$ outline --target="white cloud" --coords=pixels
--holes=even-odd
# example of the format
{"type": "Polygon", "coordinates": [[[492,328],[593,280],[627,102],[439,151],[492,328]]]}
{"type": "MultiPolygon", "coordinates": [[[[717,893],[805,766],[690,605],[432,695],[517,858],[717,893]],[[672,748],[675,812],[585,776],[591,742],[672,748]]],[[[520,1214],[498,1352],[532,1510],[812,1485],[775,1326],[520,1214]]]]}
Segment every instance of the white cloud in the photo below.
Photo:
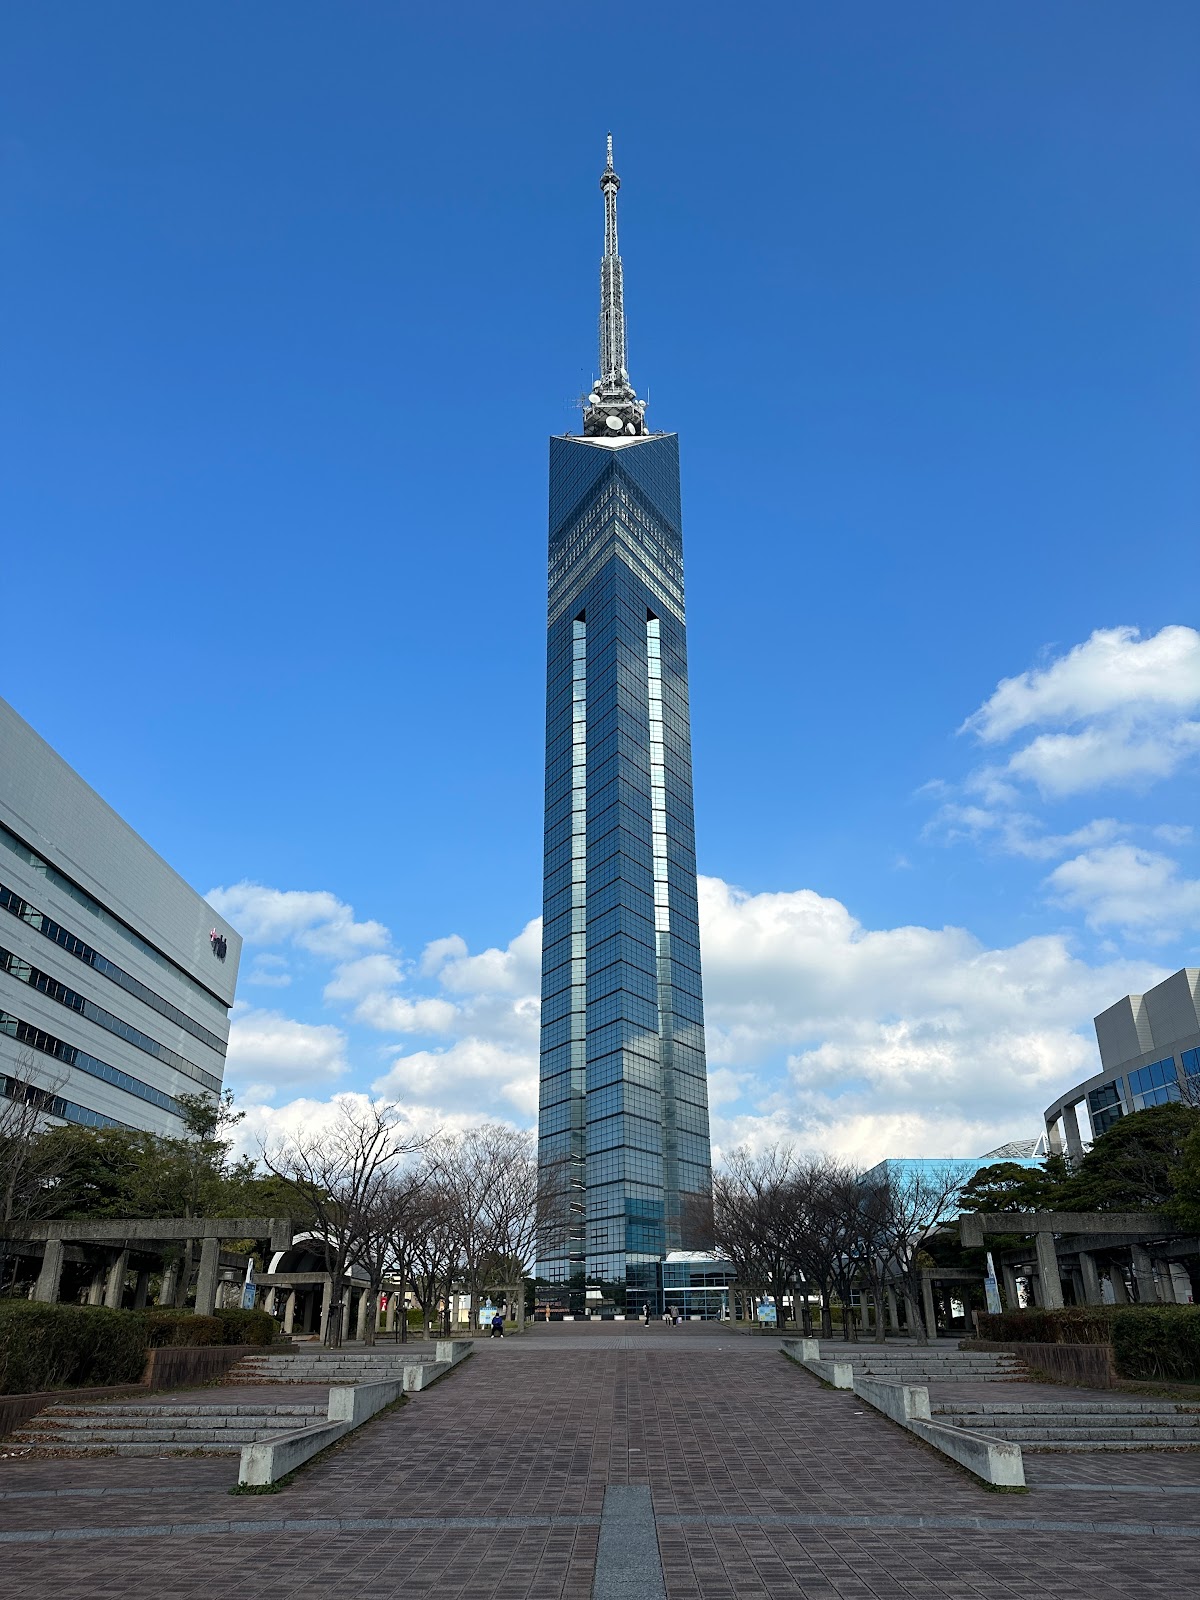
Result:
{"type": "Polygon", "coordinates": [[[284,1016],[277,1012],[238,1007],[232,1018],[225,1077],[244,1099],[266,1100],[281,1088],[292,1089],[306,1083],[334,1082],[348,1071],[345,1034],[338,1028],[328,1024],[308,1024],[284,1016]]]}
{"type": "Polygon", "coordinates": [[[288,963],[283,957],[266,952],[258,952],[249,970],[239,974],[239,981],[250,986],[277,988],[290,987],[293,977],[288,969],[288,963]]]}
{"type": "Polygon", "coordinates": [[[399,962],[391,956],[381,952],[339,964],[323,992],[326,1002],[358,1001],[376,991],[387,989],[399,984],[403,977],[399,962]]]}
{"type": "Polygon", "coordinates": [[[1048,887],[1062,905],[1084,913],[1087,923],[1094,928],[1118,927],[1161,942],[1176,935],[1180,928],[1200,928],[1200,880],[1183,878],[1177,862],[1160,853],[1122,844],[1085,852],[1057,867],[1047,880],[1048,887]]]}
{"type": "Polygon", "coordinates": [[[1032,860],[1051,860],[1075,850],[1108,842],[1129,831],[1128,826],[1112,818],[1095,819],[1068,833],[1054,834],[1047,831],[1042,823],[1028,813],[953,802],[942,806],[923,831],[927,837],[940,837],[949,843],[964,839],[976,842],[988,840],[1005,852],[1032,860]]]}
{"type": "Polygon", "coordinates": [[[1090,1018],[1121,996],[1163,976],[1159,969],[1120,961],[1093,968],[1076,957],[1061,936],[1031,938],[1006,949],[988,949],[964,929],[908,927],[869,931],[839,902],[806,890],[748,895],[717,879],[701,878],[701,925],[711,1062],[741,1070],[786,1054],[787,1075],[763,1073],[743,1101],[713,1118],[718,1143],[779,1136],[872,1159],[885,1155],[977,1155],[1005,1139],[1037,1134],[1043,1107],[1063,1089],[1095,1068],[1090,1018]]]}
{"type": "Polygon", "coordinates": [[[437,997],[411,999],[384,992],[365,994],[354,1009],[354,1020],[380,1031],[410,1034],[444,1034],[453,1031],[461,1018],[458,1009],[453,1003],[437,997]]]}
{"type": "MultiPolygon", "coordinates": [[[[1128,991],[1140,991],[1163,975],[1157,967],[1112,959],[1094,967],[1078,958],[1061,935],[1032,938],[991,950],[963,928],[865,928],[840,901],[806,890],[749,895],[716,878],[700,879],[700,903],[715,1142],[726,1149],[734,1140],[786,1136],[807,1147],[837,1149],[864,1160],[888,1154],[977,1155],[1006,1139],[1037,1134],[1044,1105],[1096,1066],[1090,1018],[1128,991]]],[[[508,945],[473,954],[457,935],[427,945],[421,968],[440,993],[414,993],[405,987],[414,975],[386,951],[347,955],[329,979],[325,1001],[348,1009],[351,1020],[378,1035],[440,1037],[443,1047],[403,1050],[383,1044],[388,1066],[380,1069],[378,1045],[359,1064],[359,1078],[418,1117],[460,1125],[492,1115],[527,1125],[536,1119],[540,925],[535,918],[508,945]]],[[[346,1072],[347,1039],[341,1028],[292,1022],[271,1012],[238,1011],[230,1071],[262,1100],[283,1086],[309,1094],[346,1072]]],[[[1110,838],[1114,823],[1055,837],[1053,849],[1110,838]]],[[[1036,832],[1024,848],[1038,858],[1052,846],[1036,832]]],[[[1054,893],[1072,892],[1068,875],[1054,875],[1054,893]]],[[[1087,855],[1128,847],[1095,842],[1087,855]]]]}
{"type": "Polygon", "coordinates": [[[1117,716],[1076,733],[1042,734],[1011,758],[1006,769],[1016,777],[1031,781],[1045,796],[1060,797],[1108,786],[1144,787],[1173,775],[1185,761],[1200,750],[1200,722],[1180,721],[1168,726],[1149,727],[1128,716],[1117,716]]]}
{"type": "Polygon", "coordinates": [[[1179,714],[1200,706],[1200,633],[1190,627],[1171,625],[1143,641],[1138,630],[1129,626],[1095,630],[1088,640],[1046,666],[1001,681],[989,700],[962,725],[986,743],[1001,743],[1025,728],[1057,723],[1068,724],[1122,710],[1146,711],[1152,707],[1179,714]]]}
{"type": "Polygon", "coordinates": [[[436,953],[431,960],[443,987],[451,992],[500,994],[519,993],[538,988],[540,980],[541,936],[541,918],[530,920],[505,949],[490,948],[474,956],[469,955],[464,941],[456,939],[439,940],[427,947],[422,960],[422,969],[426,970],[431,951],[436,953]]]}
{"type": "Polygon", "coordinates": [[[538,1099],[538,1061],[536,1048],[520,1051],[481,1037],[466,1037],[443,1051],[425,1050],[397,1056],[388,1072],[373,1083],[373,1092],[413,1104],[437,1105],[440,1109],[478,1120],[481,1116],[498,1116],[528,1124],[536,1118],[538,1099]]]}
{"type": "Polygon", "coordinates": [[[469,951],[466,941],[457,934],[432,941],[425,946],[418,969],[424,977],[435,976],[448,961],[467,956],[469,951]]]}
{"type": "Polygon", "coordinates": [[[291,942],[321,956],[342,960],[364,951],[382,949],[390,942],[387,928],[377,921],[356,921],[352,907],[327,891],[283,891],[247,881],[211,890],[205,898],[252,944],[273,945],[291,942]]]}
{"type": "Polygon", "coordinates": [[[1200,709],[1200,632],[1173,624],[1144,639],[1130,626],[1099,630],[1048,665],[1002,681],[986,702],[961,725],[986,745],[998,745],[1029,729],[1045,730],[1013,753],[1002,767],[987,767],[974,774],[971,783],[1001,797],[1009,779],[1034,784],[1044,796],[1063,797],[1106,786],[1143,787],[1170,776],[1200,750],[1200,723],[1190,715],[1200,709]]]}

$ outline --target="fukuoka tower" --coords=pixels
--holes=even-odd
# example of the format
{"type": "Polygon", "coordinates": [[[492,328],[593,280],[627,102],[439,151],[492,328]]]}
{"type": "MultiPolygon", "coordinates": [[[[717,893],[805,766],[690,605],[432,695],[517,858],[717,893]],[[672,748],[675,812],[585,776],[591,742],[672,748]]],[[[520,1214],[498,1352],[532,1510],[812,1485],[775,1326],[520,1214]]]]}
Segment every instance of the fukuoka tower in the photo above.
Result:
{"type": "Polygon", "coordinates": [[[668,1251],[705,1245],[711,1210],[711,1168],[699,942],[677,434],[652,431],[629,376],[617,216],[618,189],[610,136],[603,175],[605,241],[600,277],[599,378],[584,402],[583,431],[550,440],[545,847],[538,1173],[543,1197],[537,1275],[580,1301],[584,1284],[604,1286],[622,1311],[654,1300],[658,1263],[668,1251]]]}

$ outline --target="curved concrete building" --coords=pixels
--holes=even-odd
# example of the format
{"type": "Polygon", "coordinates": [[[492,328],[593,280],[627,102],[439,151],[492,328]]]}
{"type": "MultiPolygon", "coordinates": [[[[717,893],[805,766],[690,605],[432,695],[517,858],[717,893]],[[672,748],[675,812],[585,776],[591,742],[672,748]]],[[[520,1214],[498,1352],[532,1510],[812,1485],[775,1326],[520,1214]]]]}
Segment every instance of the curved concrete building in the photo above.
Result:
{"type": "Polygon", "coordinates": [[[1085,1139],[1102,1133],[1121,1117],[1166,1101],[1185,1099],[1200,1104],[1200,968],[1185,968],[1141,995],[1128,995],[1093,1019],[1102,1063],[1101,1072],[1075,1085],[1046,1108],[1044,1118],[1051,1149],[1074,1157],[1083,1154],[1085,1139]],[[1086,1110],[1088,1132],[1080,1125],[1079,1108],[1086,1110]]]}

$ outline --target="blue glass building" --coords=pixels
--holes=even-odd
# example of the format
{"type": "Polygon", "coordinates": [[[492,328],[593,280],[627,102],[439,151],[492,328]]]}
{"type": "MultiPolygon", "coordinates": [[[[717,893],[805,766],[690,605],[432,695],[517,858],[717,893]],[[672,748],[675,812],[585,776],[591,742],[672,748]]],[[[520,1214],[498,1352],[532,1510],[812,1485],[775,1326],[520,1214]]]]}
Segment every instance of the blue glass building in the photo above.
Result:
{"type": "Polygon", "coordinates": [[[543,1207],[537,1275],[582,1305],[585,1285],[604,1285],[620,1309],[658,1301],[658,1265],[668,1251],[707,1245],[711,1213],[711,1174],[698,926],[677,435],[650,432],[626,371],[622,271],[617,247],[615,174],[610,141],[603,179],[607,233],[601,271],[600,378],[585,402],[583,433],[550,440],[546,794],[539,1160],[543,1207]]]}

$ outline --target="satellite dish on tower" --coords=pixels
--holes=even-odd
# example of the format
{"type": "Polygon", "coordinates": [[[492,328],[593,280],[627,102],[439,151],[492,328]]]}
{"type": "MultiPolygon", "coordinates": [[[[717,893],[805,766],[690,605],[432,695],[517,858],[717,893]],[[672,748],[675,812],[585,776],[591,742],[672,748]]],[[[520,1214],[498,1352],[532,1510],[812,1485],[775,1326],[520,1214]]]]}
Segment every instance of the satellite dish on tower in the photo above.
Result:
{"type": "Polygon", "coordinates": [[[606,425],[611,429],[618,432],[622,430],[623,425],[621,420],[618,416],[610,415],[606,419],[606,425]]]}

